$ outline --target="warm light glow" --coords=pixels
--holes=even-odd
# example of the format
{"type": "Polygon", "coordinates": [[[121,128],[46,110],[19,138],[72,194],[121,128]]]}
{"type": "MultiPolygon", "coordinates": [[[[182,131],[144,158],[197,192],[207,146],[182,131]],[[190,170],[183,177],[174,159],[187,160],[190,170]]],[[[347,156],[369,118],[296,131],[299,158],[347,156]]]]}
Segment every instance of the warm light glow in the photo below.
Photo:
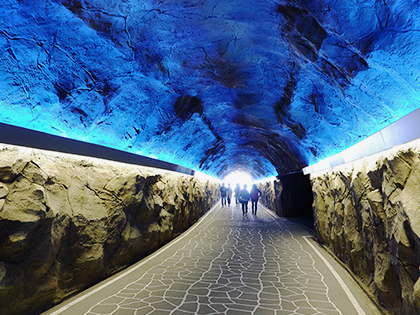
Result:
{"type": "Polygon", "coordinates": [[[214,182],[220,182],[220,180],[215,177],[212,176],[198,171],[196,169],[194,176],[199,179],[204,180],[208,180],[214,182]]]}
{"type": "Polygon", "coordinates": [[[251,187],[253,182],[253,178],[248,174],[243,172],[236,171],[238,172],[233,172],[228,175],[224,178],[223,183],[225,183],[225,186],[228,186],[229,183],[233,190],[236,186],[236,184],[239,184],[242,189],[244,187],[242,186],[246,183],[248,191],[251,187]]]}
{"type": "Polygon", "coordinates": [[[272,176],[272,177],[265,178],[254,181],[255,184],[265,183],[268,182],[276,181],[277,179],[277,177],[276,176],[272,176]]]}

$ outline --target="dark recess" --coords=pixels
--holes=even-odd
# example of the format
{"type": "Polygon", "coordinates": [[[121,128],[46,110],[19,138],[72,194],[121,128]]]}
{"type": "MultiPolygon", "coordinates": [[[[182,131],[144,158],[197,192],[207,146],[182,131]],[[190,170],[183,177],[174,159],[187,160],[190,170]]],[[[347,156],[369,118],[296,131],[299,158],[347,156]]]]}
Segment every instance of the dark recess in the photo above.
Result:
{"type": "Polygon", "coordinates": [[[301,172],[293,174],[279,176],[282,186],[281,200],[282,210],[281,216],[286,217],[300,218],[304,222],[308,221],[312,229],[313,227],[313,210],[312,212],[313,195],[309,175],[305,175],[301,172]]]}

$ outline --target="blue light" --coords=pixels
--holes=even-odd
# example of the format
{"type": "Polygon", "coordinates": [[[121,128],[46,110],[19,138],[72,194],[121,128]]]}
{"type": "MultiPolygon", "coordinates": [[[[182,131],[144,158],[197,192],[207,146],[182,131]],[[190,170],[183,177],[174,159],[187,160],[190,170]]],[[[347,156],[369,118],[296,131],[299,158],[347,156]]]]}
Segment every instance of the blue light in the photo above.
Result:
{"type": "Polygon", "coordinates": [[[89,7],[79,10],[71,6],[69,1],[44,1],[42,5],[28,1],[8,0],[1,5],[3,31],[0,36],[0,47],[4,53],[0,60],[0,121],[5,123],[157,158],[214,175],[226,174],[238,168],[266,177],[274,175],[283,168],[282,160],[293,160],[284,169],[297,168],[304,164],[310,165],[334,155],[386,127],[420,107],[420,33],[412,30],[420,28],[419,8],[413,6],[406,10],[391,8],[387,27],[378,27],[380,17],[373,6],[351,6],[335,1],[329,11],[321,10],[316,1],[302,1],[310,13],[298,20],[304,10],[297,8],[291,16],[279,12],[280,3],[269,1],[245,1],[233,0],[219,6],[213,1],[196,2],[186,5],[164,0],[153,6],[145,2],[127,1],[119,7],[107,1],[97,2],[95,11],[108,14],[91,14],[89,7]],[[180,118],[173,105],[183,96],[197,97],[202,108],[180,118]],[[317,28],[321,35],[301,30],[301,22],[324,23],[317,28]],[[276,139],[285,149],[265,141],[263,137],[276,139]],[[307,42],[310,54],[301,49],[299,38],[307,42]],[[283,107],[276,112],[275,107],[279,102],[283,107]]]}

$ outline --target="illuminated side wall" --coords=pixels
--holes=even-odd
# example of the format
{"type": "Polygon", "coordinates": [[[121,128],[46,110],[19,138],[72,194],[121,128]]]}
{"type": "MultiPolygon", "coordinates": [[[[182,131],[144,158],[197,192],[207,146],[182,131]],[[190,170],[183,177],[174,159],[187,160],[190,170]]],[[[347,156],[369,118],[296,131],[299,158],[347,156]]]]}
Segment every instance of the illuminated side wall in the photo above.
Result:
{"type": "Polygon", "coordinates": [[[420,249],[420,139],[371,156],[317,173],[310,174],[314,197],[313,207],[314,211],[316,238],[333,252],[355,274],[366,289],[390,314],[420,314],[420,283],[419,279],[420,249]]]}
{"type": "Polygon", "coordinates": [[[36,314],[69,296],[94,284],[144,257],[172,239],[188,228],[218,200],[218,184],[178,173],[91,158],[81,157],[0,144],[0,314],[36,314]]]}

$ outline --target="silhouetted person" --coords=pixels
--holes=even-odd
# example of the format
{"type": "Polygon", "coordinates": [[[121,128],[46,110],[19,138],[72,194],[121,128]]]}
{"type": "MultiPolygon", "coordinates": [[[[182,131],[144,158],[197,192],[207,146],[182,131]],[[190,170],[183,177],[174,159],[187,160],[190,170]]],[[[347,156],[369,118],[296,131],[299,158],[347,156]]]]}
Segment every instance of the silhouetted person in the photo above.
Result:
{"type": "Polygon", "coordinates": [[[257,187],[256,184],[253,184],[251,190],[250,195],[252,206],[252,214],[255,214],[256,216],[258,200],[262,193],[257,187]]]}
{"type": "Polygon", "coordinates": [[[223,208],[226,204],[226,198],[227,188],[223,185],[225,185],[223,182],[222,187],[220,187],[221,197],[221,202],[223,208]]]}
{"type": "Polygon", "coordinates": [[[241,190],[240,195],[240,201],[242,205],[242,208],[243,214],[247,213],[248,209],[248,203],[250,198],[250,194],[247,189],[246,190],[247,185],[244,185],[244,189],[241,190]]]}
{"type": "Polygon", "coordinates": [[[235,196],[236,204],[237,206],[240,202],[239,200],[241,189],[239,185],[240,184],[236,184],[236,186],[234,190],[235,196]]]}
{"type": "Polygon", "coordinates": [[[226,194],[228,206],[230,207],[232,195],[232,187],[231,189],[230,185],[229,183],[227,189],[226,193],[228,194],[226,194]]]}

